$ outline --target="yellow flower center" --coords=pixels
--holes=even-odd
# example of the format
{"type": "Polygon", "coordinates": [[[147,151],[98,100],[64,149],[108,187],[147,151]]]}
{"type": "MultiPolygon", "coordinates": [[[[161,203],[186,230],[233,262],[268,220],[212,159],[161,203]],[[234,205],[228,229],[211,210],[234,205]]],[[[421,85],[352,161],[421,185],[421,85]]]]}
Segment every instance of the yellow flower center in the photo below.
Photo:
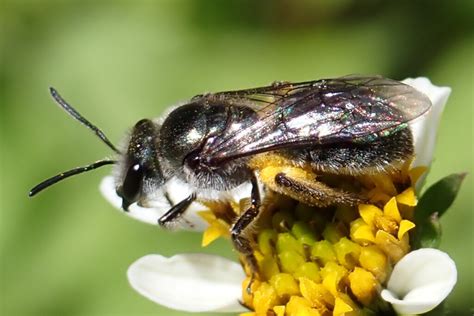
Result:
{"type": "MultiPolygon", "coordinates": [[[[416,198],[413,187],[405,184],[409,177],[414,184],[421,173],[420,169],[413,169],[400,179],[383,175],[371,176],[364,176],[362,181],[371,202],[352,207],[344,206],[324,208],[311,207],[271,192],[266,197],[258,223],[252,230],[250,235],[254,242],[253,247],[260,274],[251,283],[250,274],[242,283],[242,302],[253,311],[242,315],[362,315],[385,310],[388,306],[379,297],[379,293],[386,283],[393,267],[410,249],[408,232],[415,227],[412,219],[416,198]]],[[[217,237],[228,236],[231,222],[222,216],[222,210],[215,212],[215,206],[209,206],[210,211],[203,212],[201,216],[211,224],[204,234],[203,245],[207,245],[217,237]]],[[[232,205],[231,209],[234,215],[240,212],[240,205],[232,205]]],[[[245,260],[241,258],[246,271],[250,272],[245,260]]]]}

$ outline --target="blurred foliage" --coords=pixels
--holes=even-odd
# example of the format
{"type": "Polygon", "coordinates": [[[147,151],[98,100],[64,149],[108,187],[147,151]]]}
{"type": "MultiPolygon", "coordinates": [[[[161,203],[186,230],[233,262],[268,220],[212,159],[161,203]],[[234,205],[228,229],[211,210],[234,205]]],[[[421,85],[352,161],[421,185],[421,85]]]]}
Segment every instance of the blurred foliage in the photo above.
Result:
{"type": "Polygon", "coordinates": [[[30,201],[26,195],[32,185],[52,174],[112,154],[109,150],[82,127],[56,108],[48,95],[47,86],[53,85],[88,118],[99,125],[115,142],[140,118],[157,116],[169,105],[199,93],[264,85],[276,80],[298,81],[356,73],[375,73],[398,79],[421,75],[430,77],[435,84],[453,87],[453,93],[442,120],[435,159],[427,185],[452,172],[469,172],[458,198],[442,220],[443,236],[441,248],[449,253],[458,264],[459,282],[444,306],[452,315],[472,314],[473,189],[472,182],[473,138],[473,103],[474,1],[383,1],[371,0],[183,1],[49,1],[3,0],[0,4],[0,77],[1,179],[0,183],[1,315],[138,315],[151,314],[184,315],[156,305],[134,293],[127,284],[125,272],[131,262],[147,253],[208,252],[234,257],[227,243],[222,242],[205,249],[200,249],[200,236],[192,233],[170,233],[131,220],[114,211],[102,198],[97,189],[99,181],[108,171],[104,169],[66,181],[30,201]]]}

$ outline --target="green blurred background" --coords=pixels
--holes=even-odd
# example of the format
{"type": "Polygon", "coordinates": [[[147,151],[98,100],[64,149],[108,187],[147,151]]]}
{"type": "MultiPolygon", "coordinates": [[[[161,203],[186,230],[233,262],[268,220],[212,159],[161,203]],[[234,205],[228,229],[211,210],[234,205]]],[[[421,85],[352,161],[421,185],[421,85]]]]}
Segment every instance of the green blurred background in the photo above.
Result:
{"type": "Polygon", "coordinates": [[[170,254],[202,251],[234,257],[227,242],[221,241],[205,249],[200,249],[200,235],[189,233],[170,233],[132,220],[118,213],[103,199],[97,189],[100,179],[110,171],[106,168],[63,182],[33,199],[27,199],[27,192],[37,182],[58,172],[112,154],[109,149],[55,106],[48,93],[48,86],[53,85],[88,118],[102,128],[116,144],[124,132],[142,117],[156,117],[168,106],[202,92],[253,87],[279,80],[300,81],[355,73],[380,74],[397,79],[413,76],[429,76],[435,84],[451,86],[454,90],[441,122],[435,159],[428,184],[451,172],[470,171],[469,176],[450,212],[443,219],[444,236],[442,246],[457,262],[460,280],[445,307],[455,315],[472,314],[473,254],[473,198],[472,175],[473,143],[473,105],[474,1],[294,1],[8,1],[2,0],[0,10],[1,32],[0,104],[1,150],[1,237],[1,315],[186,315],[156,305],[138,295],[128,286],[125,274],[129,263],[148,253],[170,254]]]}

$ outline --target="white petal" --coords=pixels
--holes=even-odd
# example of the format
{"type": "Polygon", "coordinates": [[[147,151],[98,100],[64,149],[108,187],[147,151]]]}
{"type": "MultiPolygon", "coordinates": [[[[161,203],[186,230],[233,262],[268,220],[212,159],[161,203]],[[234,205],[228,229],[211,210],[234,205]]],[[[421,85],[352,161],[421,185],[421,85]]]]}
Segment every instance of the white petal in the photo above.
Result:
{"type": "Polygon", "coordinates": [[[245,277],[241,266],[234,262],[218,256],[202,254],[181,254],[168,258],[158,255],[148,255],[139,259],[130,266],[128,272],[128,279],[133,288],[142,295],[159,304],[172,309],[193,312],[241,312],[247,310],[238,303],[241,298],[241,283],[245,277]]]}
{"type": "MultiPolygon", "coordinates": [[[[190,193],[189,189],[180,185],[174,181],[169,181],[162,190],[155,192],[153,199],[150,203],[150,207],[141,207],[135,203],[129,206],[129,212],[122,212],[133,218],[146,223],[154,225],[158,225],[158,219],[163,215],[175,204],[187,197],[190,193]],[[167,192],[174,204],[170,205],[163,192],[167,192]]],[[[169,228],[176,230],[182,229],[196,231],[203,231],[207,226],[206,222],[196,214],[197,212],[207,209],[199,203],[193,202],[178,223],[169,228]]],[[[100,190],[104,197],[116,208],[123,211],[121,207],[122,203],[122,199],[116,192],[114,180],[112,176],[107,176],[102,181],[100,185],[100,190]]]]}
{"type": "Polygon", "coordinates": [[[420,314],[425,313],[433,309],[438,305],[446,298],[453,288],[457,280],[457,272],[455,262],[445,253],[437,249],[423,248],[411,252],[406,255],[396,264],[388,282],[387,289],[383,290],[381,294],[382,298],[392,304],[396,312],[400,314],[420,314]]]}
{"type": "Polygon", "coordinates": [[[432,84],[429,79],[422,77],[413,79],[414,78],[409,78],[402,81],[402,82],[411,86],[428,96],[432,103],[432,107],[430,111],[418,119],[410,123],[414,138],[415,152],[416,155],[413,167],[420,166],[430,167],[432,161],[438,127],[440,119],[446,103],[451,92],[451,88],[447,87],[438,87],[432,84]]]}

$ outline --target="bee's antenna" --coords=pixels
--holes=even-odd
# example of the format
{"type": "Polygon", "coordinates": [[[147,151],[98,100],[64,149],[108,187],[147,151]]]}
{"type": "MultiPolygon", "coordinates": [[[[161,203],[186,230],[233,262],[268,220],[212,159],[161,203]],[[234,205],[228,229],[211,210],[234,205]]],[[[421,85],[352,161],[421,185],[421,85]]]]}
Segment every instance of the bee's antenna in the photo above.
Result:
{"type": "Polygon", "coordinates": [[[56,102],[70,115],[84,125],[89,129],[95,132],[96,135],[109,147],[114,151],[119,154],[121,154],[100,129],[94,125],[85,118],[80,114],[69,104],[65,101],[53,87],[50,87],[50,91],[51,95],[56,102]]]}
{"type": "Polygon", "coordinates": [[[31,189],[29,193],[29,197],[32,197],[43,190],[52,185],[69,177],[96,169],[105,165],[114,164],[117,162],[115,160],[103,159],[105,160],[100,160],[93,163],[85,166],[79,167],[63,172],[48,179],[40,183],[31,189]]]}

